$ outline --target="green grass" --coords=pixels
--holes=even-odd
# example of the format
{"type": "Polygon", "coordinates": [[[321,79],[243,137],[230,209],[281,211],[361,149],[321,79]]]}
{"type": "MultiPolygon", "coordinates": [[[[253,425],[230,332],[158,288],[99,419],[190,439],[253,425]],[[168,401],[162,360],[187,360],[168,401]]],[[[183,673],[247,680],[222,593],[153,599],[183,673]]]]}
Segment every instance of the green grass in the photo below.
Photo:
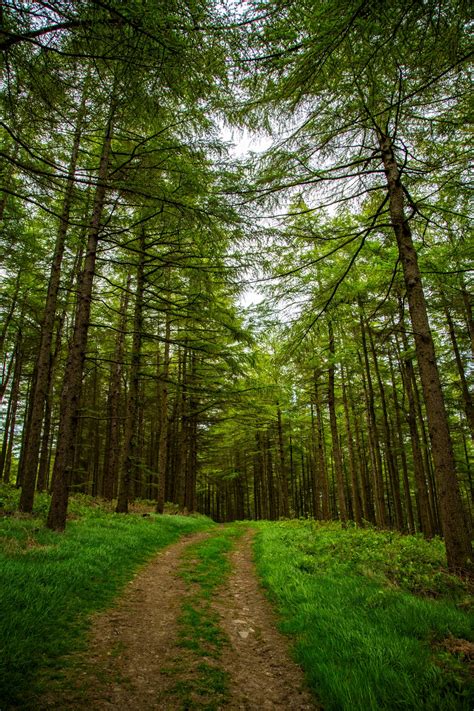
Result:
{"type": "MultiPolygon", "coordinates": [[[[34,695],[39,671],[49,667],[52,672],[62,664],[61,657],[81,645],[90,612],[107,606],[132,576],[138,566],[151,557],[154,552],[178,539],[182,535],[208,528],[212,523],[203,517],[121,515],[109,514],[85,497],[72,499],[70,510],[73,517],[63,535],[45,529],[44,520],[49,498],[43,494],[37,498],[34,515],[30,518],[4,514],[0,519],[0,691],[1,707],[21,704],[34,695]]],[[[17,491],[4,485],[0,490],[3,512],[10,512],[15,506],[17,491]]]]}
{"type": "Polygon", "coordinates": [[[280,614],[282,630],[295,638],[294,657],[303,666],[308,681],[326,711],[380,711],[384,709],[422,709],[434,711],[469,710],[474,702],[473,688],[461,659],[455,657],[443,648],[442,641],[449,637],[472,640],[472,619],[468,614],[468,597],[466,585],[443,569],[442,545],[439,541],[427,542],[419,538],[371,530],[343,529],[337,524],[318,525],[313,522],[262,523],[255,547],[258,571],[280,614]]]}
{"type": "Polygon", "coordinates": [[[178,647],[184,651],[179,659],[174,660],[173,668],[162,670],[173,677],[173,683],[160,700],[169,708],[172,701],[174,707],[181,709],[194,709],[202,711],[216,711],[224,706],[228,699],[229,689],[229,678],[227,673],[218,667],[222,648],[228,643],[228,639],[220,627],[219,615],[212,609],[212,597],[224,583],[231,569],[228,555],[236,538],[244,532],[241,526],[233,526],[221,529],[210,538],[189,547],[184,554],[180,571],[187,588],[178,622],[178,647]]]}

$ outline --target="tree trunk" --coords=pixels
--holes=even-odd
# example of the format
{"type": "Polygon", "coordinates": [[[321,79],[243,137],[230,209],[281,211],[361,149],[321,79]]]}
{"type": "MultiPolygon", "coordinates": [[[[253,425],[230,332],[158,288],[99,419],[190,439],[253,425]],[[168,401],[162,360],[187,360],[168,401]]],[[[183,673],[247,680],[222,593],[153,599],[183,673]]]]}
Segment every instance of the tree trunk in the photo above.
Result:
{"type": "Polygon", "coordinates": [[[386,175],[392,225],[396,236],[404,277],[424,397],[426,406],[429,431],[431,442],[447,558],[449,568],[454,571],[464,570],[472,565],[472,552],[464,515],[458,483],[456,476],[454,456],[433,341],[428,319],[426,304],[416,252],[413,243],[411,231],[404,209],[404,191],[391,140],[387,135],[379,134],[381,155],[386,175]]]}
{"type": "Polygon", "coordinates": [[[365,370],[365,387],[366,407],[368,424],[369,446],[373,475],[374,491],[375,516],[377,526],[381,528],[385,528],[387,524],[381,457],[378,430],[375,409],[375,402],[374,393],[367,348],[365,327],[363,318],[362,309],[359,303],[359,314],[365,370]]]}
{"type": "Polygon", "coordinates": [[[380,402],[382,410],[382,416],[383,432],[386,448],[386,460],[388,475],[392,496],[395,519],[395,525],[398,531],[404,530],[403,515],[402,511],[400,485],[399,477],[394,453],[386,399],[385,394],[385,387],[381,376],[378,358],[376,352],[372,335],[370,329],[367,324],[367,329],[373,362],[380,395],[380,402]]]}
{"type": "Polygon", "coordinates": [[[111,500],[115,493],[120,467],[120,444],[121,424],[120,409],[122,390],[122,380],[125,340],[131,280],[130,273],[127,278],[126,284],[121,296],[120,313],[114,351],[113,360],[110,369],[110,378],[107,399],[107,426],[104,464],[102,486],[102,494],[105,499],[111,500]]]}
{"type": "Polygon", "coordinates": [[[69,485],[73,460],[75,436],[77,424],[77,412],[80,400],[82,379],[90,317],[93,283],[95,272],[95,264],[105,197],[107,188],[106,184],[112,135],[113,109],[106,128],[99,167],[97,185],[95,194],[84,266],[78,287],[77,304],[73,335],[69,350],[62,390],[57,450],[53,473],[52,499],[46,526],[54,530],[64,530],[67,512],[69,485]]]}
{"type": "Polygon", "coordinates": [[[415,481],[418,515],[421,530],[426,538],[431,539],[434,534],[432,515],[423,461],[421,446],[417,424],[417,415],[412,383],[412,377],[410,371],[412,365],[410,360],[404,360],[400,358],[403,380],[408,402],[408,412],[407,417],[410,433],[413,457],[414,475],[415,481]]]}
{"type": "MultiPolygon", "coordinates": [[[[15,287],[9,310],[8,311],[4,318],[0,334],[0,358],[4,358],[4,345],[10,323],[14,314],[17,303],[20,286],[22,271],[20,267],[16,278],[15,287]]],[[[5,380],[2,376],[2,381],[0,391],[0,404],[2,401],[6,386],[5,380]]]]}
{"type": "Polygon", "coordinates": [[[445,311],[450,337],[452,344],[459,376],[464,409],[469,428],[470,428],[471,437],[474,441],[474,405],[471,393],[470,393],[465,373],[465,371],[459,349],[454,325],[449,308],[445,304],[445,311]]]}
{"type": "Polygon", "coordinates": [[[166,318],[164,346],[163,369],[159,381],[159,437],[158,454],[157,477],[157,497],[156,512],[162,514],[164,510],[165,498],[166,474],[168,455],[168,384],[170,360],[170,317],[168,312],[166,318]]]}
{"type": "Polygon", "coordinates": [[[130,385],[128,397],[123,456],[116,509],[116,513],[128,513],[131,482],[136,469],[137,437],[137,419],[139,407],[140,368],[143,325],[143,311],[144,271],[146,244],[144,230],[140,234],[139,249],[139,259],[137,267],[137,281],[135,299],[133,326],[133,334],[131,360],[130,385]]]}
{"type": "Polygon", "coordinates": [[[322,519],[327,521],[331,519],[330,499],[328,474],[324,448],[324,435],[322,413],[322,409],[319,391],[319,377],[315,370],[314,377],[315,405],[316,410],[317,432],[317,466],[321,490],[321,511],[322,519]]]}
{"type": "Polygon", "coordinates": [[[46,400],[49,387],[51,361],[51,349],[56,315],[57,299],[59,290],[62,264],[74,192],[75,176],[85,110],[85,92],[78,112],[60,221],[53,255],[43,318],[41,326],[41,334],[36,366],[36,378],[35,385],[31,392],[30,411],[30,419],[22,462],[22,487],[19,508],[21,512],[32,512],[41,439],[41,433],[46,400]]]}
{"type": "Polygon", "coordinates": [[[0,478],[7,484],[10,480],[10,475],[16,419],[18,407],[20,390],[21,374],[23,363],[22,340],[22,333],[20,329],[17,336],[14,357],[14,370],[11,390],[7,414],[5,424],[5,436],[2,451],[2,455],[0,463],[0,478]]]}
{"type": "Polygon", "coordinates": [[[339,516],[344,526],[347,521],[347,509],[344,484],[342,458],[338,434],[335,404],[335,350],[333,328],[330,320],[328,325],[329,333],[329,357],[328,382],[328,405],[330,420],[333,458],[335,470],[339,509],[339,516]]]}
{"type": "Polygon", "coordinates": [[[281,410],[279,405],[277,402],[277,419],[278,441],[279,454],[280,472],[281,506],[281,515],[287,519],[289,516],[288,481],[285,459],[281,410]]]}
{"type": "Polygon", "coordinates": [[[412,501],[409,482],[407,461],[403,438],[401,411],[398,398],[397,387],[393,362],[391,357],[389,357],[389,362],[391,375],[392,389],[395,417],[397,437],[398,437],[398,446],[400,453],[402,464],[403,480],[408,528],[408,533],[415,533],[415,528],[412,501]]]}
{"type": "Polygon", "coordinates": [[[343,403],[349,454],[349,468],[352,493],[352,498],[353,516],[357,525],[362,526],[362,510],[358,480],[357,475],[357,469],[355,457],[354,446],[350,417],[346,386],[343,371],[342,376],[342,385],[343,403]]]}
{"type": "Polygon", "coordinates": [[[463,300],[466,323],[468,330],[470,338],[471,352],[473,360],[474,358],[474,322],[471,303],[470,295],[466,288],[464,284],[462,284],[461,289],[461,293],[463,300]]]}

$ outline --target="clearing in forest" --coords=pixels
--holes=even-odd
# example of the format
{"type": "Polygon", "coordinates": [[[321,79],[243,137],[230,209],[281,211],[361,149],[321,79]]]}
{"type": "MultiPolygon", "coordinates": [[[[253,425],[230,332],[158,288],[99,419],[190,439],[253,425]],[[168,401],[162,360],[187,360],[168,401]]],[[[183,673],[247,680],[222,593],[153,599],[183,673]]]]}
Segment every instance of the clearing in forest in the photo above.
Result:
{"type": "Polygon", "coordinates": [[[72,655],[58,680],[49,685],[49,690],[36,705],[35,709],[221,709],[291,709],[295,711],[318,708],[304,685],[303,673],[289,656],[287,640],[276,630],[276,619],[258,583],[254,569],[251,546],[254,529],[242,526],[232,526],[183,538],[163,551],[135,575],[114,607],[94,617],[87,651],[72,655]]]}

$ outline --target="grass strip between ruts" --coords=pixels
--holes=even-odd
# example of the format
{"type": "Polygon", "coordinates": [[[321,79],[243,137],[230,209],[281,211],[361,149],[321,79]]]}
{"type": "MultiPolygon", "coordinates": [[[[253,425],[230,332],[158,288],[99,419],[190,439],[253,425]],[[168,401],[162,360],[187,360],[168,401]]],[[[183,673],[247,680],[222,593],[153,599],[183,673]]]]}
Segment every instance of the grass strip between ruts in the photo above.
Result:
{"type": "Polygon", "coordinates": [[[161,670],[170,677],[171,684],[164,692],[160,700],[167,708],[186,709],[213,711],[223,707],[228,699],[229,687],[228,673],[222,670],[219,665],[220,654],[224,645],[228,644],[228,639],[220,627],[219,616],[212,606],[212,598],[228,577],[231,568],[228,556],[233,547],[235,541],[245,530],[241,525],[221,528],[208,539],[188,547],[184,554],[180,573],[186,584],[187,591],[183,600],[178,626],[177,648],[181,651],[167,668],[161,670]]]}

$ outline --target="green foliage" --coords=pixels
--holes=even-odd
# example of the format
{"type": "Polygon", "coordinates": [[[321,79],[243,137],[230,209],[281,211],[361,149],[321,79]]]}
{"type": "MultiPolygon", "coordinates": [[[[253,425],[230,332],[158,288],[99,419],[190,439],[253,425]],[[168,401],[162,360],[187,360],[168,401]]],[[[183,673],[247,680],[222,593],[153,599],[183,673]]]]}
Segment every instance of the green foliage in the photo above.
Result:
{"type": "Polygon", "coordinates": [[[417,538],[370,530],[343,529],[337,524],[318,525],[297,521],[274,524],[260,524],[261,530],[256,543],[257,566],[264,583],[280,612],[282,630],[296,638],[295,656],[305,670],[308,681],[326,709],[371,710],[407,708],[426,709],[469,709],[474,695],[465,667],[444,649],[444,641],[450,638],[473,639],[472,623],[467,614],[456,606],[468,592],[461,582],[456,582],[442,570],[444,561],[440,541],[427,542],[417,538]],[[414,595],[407,590],[419,590],[426,594],[436,594],[439,599],[435,600],[414,595]]]}
{"type": "Polygon", "coordinates": [[[378,531],[372,528],[361,529],[356,527],[350,527],[341,535],[340,523],[322,524],[307,522],[299,525],[313,530],[315,534],[309,538],[303,537],[297,548],[309,557],[307,564],[310,568],[321,570],[330,571],[334,565],[346,567],[348,573],[355,572],[378,580],[383,584],[388,582],[393,583],[410,592],[435,597],[446,595],[458,601],[467,595],[466,584],[447,570],[444,546],[439,537],[429,542],[421,536],[405,536],[393,531],[378,531]]]}
{"type": "MultiPolygon", "coordinates": [[[[155,552],[184,534],[205,529],[210,525],[209,519],[177,516],[119,516],[105,512],[98,507],[86,507],[86,497],[72,500],[71,510],[74,517],[64,534],[53,533],[44,527],[43,519],[35,515],[31,517],[4,516],[0,521],[0,564],[2,571],[0,636],[1,644],[0,663],[1,695],[3,703],[19,704],[26,694],[34,694],[35,676],[39,669],[58,665],[60,657],[79,645],[90,613],[107,605],[130,578],[138,565],[143,563],[155,552]]],[[[38,506],[46,512],[47,496],[37,498],[38,506]]],[[[2,490],[3,499],[13,498],[2,490]]]]}

